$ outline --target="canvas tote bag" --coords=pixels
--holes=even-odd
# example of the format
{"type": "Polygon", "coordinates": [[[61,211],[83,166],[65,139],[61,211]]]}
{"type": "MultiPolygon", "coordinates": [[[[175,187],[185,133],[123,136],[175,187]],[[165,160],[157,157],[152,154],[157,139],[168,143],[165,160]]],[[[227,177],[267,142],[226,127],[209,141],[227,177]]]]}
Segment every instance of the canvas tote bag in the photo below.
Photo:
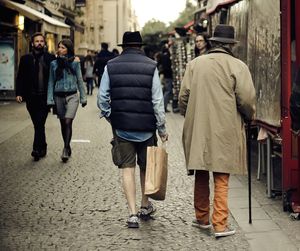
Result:
{"type": "Polygon", "coordinates": [[[168,155],[165,148],[165,143],[161,146],[155,146],[147,147],[147,162],[146,166],[145,189],[145,195],[146,195],[155,200],[164,200],[165,198],[167,185],[168,161],[168,155]]]}

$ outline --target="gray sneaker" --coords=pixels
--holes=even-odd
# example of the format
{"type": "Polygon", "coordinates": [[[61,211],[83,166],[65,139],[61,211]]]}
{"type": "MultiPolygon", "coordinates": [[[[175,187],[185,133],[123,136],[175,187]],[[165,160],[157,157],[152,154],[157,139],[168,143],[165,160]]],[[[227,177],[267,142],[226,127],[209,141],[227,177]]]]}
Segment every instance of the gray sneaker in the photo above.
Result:
{"type": "Polygon", "coordinates": [[[139,228],[139,220],[137,216],[138,215],[133,215],[135,214],[131,215],[130,215],[127,221],[127,224],[128,228],[139,228]]]}
{"type": "Polygon", "coordinates": [[[212,226],[213,225],[209,223],[207,224],[202,224],[199,220],[195,219],[192,221],[192,224],[193,226],[201,229],[206,230],[210,229],[212,226]]]}
{"type": "Polygon", "coordinates": [[[156,210],[156,209],[153,204],[153,203],[149,201],[149,203],[147,207],[141,207],[139,211],[138,212],[138,217],[144,220],[148,220],[151,216],[156,210]]]}
{"type": "Polygon", "coordinates": [[[236,231],[233,229],[227,227],[224,231],[220,232],[216,232],[216,230],[214,234],[216,238],[229,236],[234,235],[236,231]]]}

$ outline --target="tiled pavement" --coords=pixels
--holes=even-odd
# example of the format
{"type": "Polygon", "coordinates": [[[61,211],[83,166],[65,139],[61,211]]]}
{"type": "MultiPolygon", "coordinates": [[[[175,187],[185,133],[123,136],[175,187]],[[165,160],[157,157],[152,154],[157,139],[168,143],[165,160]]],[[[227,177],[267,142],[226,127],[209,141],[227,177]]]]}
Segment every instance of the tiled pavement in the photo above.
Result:
{"type": "MultiPolygon", "coordinates": [[[[248,225],[248,208],[247,177],[232,176],[230,181],[229,204],[231,212],[230,222],[237,230],[236,235],[216,240],[209,232],[202,232],[190,225],[193,218],[193,177],[186,175],[181,140],[183,119],[179,114],[167,113],[169,139],[168,147],[169,159],[169,174],[167,196],[164,202],[154,202],[158,209],[154,220],[143,222],[138,230],[127,229],[125,225],[128,213],[120,182],[119,170],[111,164],[110,148],[111,130],[106,121],[99,118],[95,95],[88,97],[88,105],[85,109],[80,107],[74,123],[72,159],[65,164],[61,163],[60,158],[62,147],[59,122],[53,115],[49,114],[47,125],[48,156],[38,162],[33,162],[30,156],[33,129],[24,104],[0,102],[0,154],[0,250],[265,250],[300,250],[300,223],[289,219],[288,214],[282,211],[280,198],[272,199],[266,198],[264,182],[253,180],[253,225],[248,225]]],[[[136,198],[140,199],[140,190],[138,189],[136,198]]]]}

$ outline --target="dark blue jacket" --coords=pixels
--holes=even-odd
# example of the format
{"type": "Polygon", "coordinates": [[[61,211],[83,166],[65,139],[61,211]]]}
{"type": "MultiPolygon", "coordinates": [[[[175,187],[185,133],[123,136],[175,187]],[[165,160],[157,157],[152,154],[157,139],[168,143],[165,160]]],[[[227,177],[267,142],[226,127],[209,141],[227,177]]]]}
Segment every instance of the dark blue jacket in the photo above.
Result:
{"type": "Polygon", "coordinates": [[[108,61],[112,59],[115,55],[111,52],[107,50],[101,50],[98,54],[94,65],[93,72],[94,73],[99,77],[101,77],[104,71],[104,69],[108,61]]]}
{"type": "Polygon", "coordinates": [[[110,117],[113,128],[128,131],[141,131],[148,132],[156,130],[156,119],[154,113],[152,101],[152,84],[154,72],[156,68],[156,62],[146,57],[141,50],[133,48],[128,48],[122,52],[122,54],[116,58],[109,61],[107,65],[108,73],[110,79],[111,99],[111,115],[110,117]]]}

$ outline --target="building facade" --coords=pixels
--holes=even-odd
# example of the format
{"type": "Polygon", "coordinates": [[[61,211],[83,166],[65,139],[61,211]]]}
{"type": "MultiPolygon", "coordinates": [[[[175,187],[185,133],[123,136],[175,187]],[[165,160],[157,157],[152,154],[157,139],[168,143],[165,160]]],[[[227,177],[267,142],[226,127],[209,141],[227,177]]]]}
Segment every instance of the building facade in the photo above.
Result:
{"type": "Polygon", "coordinates": [[[108,42],[111,47],[115,47],[122,42],[122,36],[125,31],[135,31],[134,16],[130,0],[104,0],[104,36],[108,42]],[[113,16],[113,18],[110,17],[113,16]]]}
{"type": "Polygon", "coordinates": [[[132,31],[137,30],[137,18],[134,12],[131,4],[131,0],[86,0],[84,4],[81,8],[83,15],[76,18],[77,22],[83,24],[85,28],[84,34],[79,34],[75,39],[77,45],[75,49],[78,54],[83,55],[96,52],[100,50],[100,46],[102,42],[108,43],[110,50],[116,47],[121,42],[123,33],[128,30],[132,31]]]}
{"type": "Polygon", "coordinates": [[[0,99],[12,99],[15,94],[15,80],[19,62],[21,56],[29,52],[31,47],[30,38],[33,33],[38,32],[45,34],[48,52],[56,53],[58,42],[64,38],[69,38],[74,42],[75,52],[78,55],[84,56],[90,53],[95,53],[99,51],[102,42],[106,42],[110,45],[110,50],[116,47],[118,43],[121,43],[123,33],[128,30],[132,31],[138,29],[137,24],[137,19],[132,9],[131,0],[25,0],[0,0],[0,54],[1,58],[0,71],[0,99]]]}
{"type": "Polygon", "coordinates": [[[57,42],[64,37],[70,37],[71,26],[65,23],[63,14],[59,12],[59,8],[53,9],[50,5],[46,5],[46,1],[41,1],[35,0],[27,1],[19,0],[15,1],[7,0],[0,0],[0,49],[1,53],[0,78],[0,99],[11,99],[15,93],[15,78],[19,61],[21,56],[29,52],[31,47],[30,38],[33,33],[37,32],[41,32],[45,35],[49,52],[55,52],[57,43],[57,42]]]}
{"type": "Polygon", "coordinates": [[[81,24],[84,28],[84,34],[76,34],[74,40],[75,38],[75,52],[80,55],[86,55],[90,51],[96,51],[99,49],[99,45],[103,39],[103,0],[87,0],[83,2],[80,8],[80,15],[76,16],[76,21],[81,24]]]}

